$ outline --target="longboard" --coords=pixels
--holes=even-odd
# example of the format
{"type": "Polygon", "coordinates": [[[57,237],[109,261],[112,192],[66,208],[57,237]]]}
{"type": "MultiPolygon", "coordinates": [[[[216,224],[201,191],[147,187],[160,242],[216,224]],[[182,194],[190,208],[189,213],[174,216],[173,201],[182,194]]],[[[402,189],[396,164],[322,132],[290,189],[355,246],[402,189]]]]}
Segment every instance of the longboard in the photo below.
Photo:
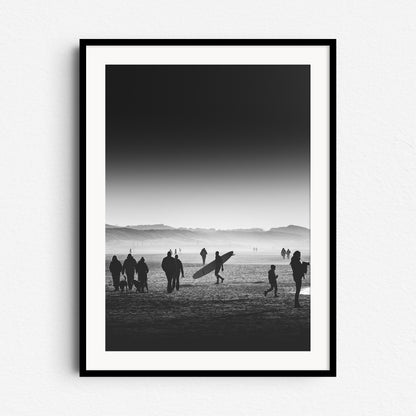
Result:
{"type": "MultiPolygon", "coordinates": [[[[209,273],[215,270],[215,260],[206,265],[200,269],[193,275],[193,279],[197,279],[204,276],[209,273]]],[[[220,256],[222,260],[222,263],[224,263],[234,255],[233,251],[230,251],[225,254],[221,256],[220,256]]]]}

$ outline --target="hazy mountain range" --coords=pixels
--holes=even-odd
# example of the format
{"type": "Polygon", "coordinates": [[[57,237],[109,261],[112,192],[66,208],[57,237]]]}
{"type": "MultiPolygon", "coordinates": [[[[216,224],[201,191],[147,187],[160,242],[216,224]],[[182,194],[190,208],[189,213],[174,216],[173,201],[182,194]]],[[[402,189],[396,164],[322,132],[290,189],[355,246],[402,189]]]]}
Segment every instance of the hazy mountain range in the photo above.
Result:
{"type": "Polygon", "coordinates": [[[130,247],[140,247],[147,250],[166,250],[166,248],[211,247],[227,247],[231,249],[245,249],[250,250],[254,247],[273,250],[280,246],[285,247],[291,246],[304,249],[309,246],[309,238],[310,232],[308,228],[292,225],[285,227],[272,228],[266,231],[260,228],[222,230],[198,228],[187,228],[183,227],[177,228],[162,224],[137,225],[119,226],[106,224],[106,241],[107,251],[113,251],[124,250],[130,247]]]}

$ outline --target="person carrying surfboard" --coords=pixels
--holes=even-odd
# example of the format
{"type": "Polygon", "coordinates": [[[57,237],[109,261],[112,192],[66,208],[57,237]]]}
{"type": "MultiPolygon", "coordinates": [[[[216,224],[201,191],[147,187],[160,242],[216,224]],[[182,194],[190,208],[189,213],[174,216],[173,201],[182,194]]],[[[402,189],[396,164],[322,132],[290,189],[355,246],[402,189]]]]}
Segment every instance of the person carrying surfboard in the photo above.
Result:
{"type": "Polygon", "coordinates": [[[205,265],[206,257],[208,253],[207,252],[205,248],[203,248],[200,253],[200,254],[202,258],[202,264],[205,265]]]}
{"type": "Polygon", "coordinates": [[[219,284],[219,280],[220,278],[222,283],[224,280],[224,279],[219,273],[220,270],[224,271],[223,262],[221,256],[220,256],[218,251],[216,251],[215,256],[215,275],[217,279],[216,285],[217,284],[219,284]]]}

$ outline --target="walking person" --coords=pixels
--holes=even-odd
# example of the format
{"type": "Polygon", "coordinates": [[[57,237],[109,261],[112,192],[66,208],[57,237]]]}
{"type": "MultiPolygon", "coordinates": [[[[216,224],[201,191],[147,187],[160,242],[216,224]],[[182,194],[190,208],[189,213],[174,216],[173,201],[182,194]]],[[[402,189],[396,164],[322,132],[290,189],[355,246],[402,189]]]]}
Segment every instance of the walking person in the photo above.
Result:
{"type": "Polygon", "coordinates": [[[285,259],[286,254],[286,250],[283,248],[282,247],[281,254],[282,258],[285,259]]]}
{"type": "Polygon", "coordinates": [[[268,273],[268,279],[270,284],[270,288],[264,292],[264,296],[266,297],[268,293],[274,290],[274,297],[277,297],[277,281],[278,275],[275,274],[276,265],[271,265],[271,267],[268,273]]]}
{"type": "Polygon", "coordinates": [[[179,260],[178,255],[175,255],[175,258],[176,266],[173,280],[172,289],[172,290],[176,288],[177,291],[179,291],[179,289],[180,283],[179,285],[180,274],[182,274],[182,278],[184,278],[184,274],[183,265],[181,261],[179,260]]]}
{"type": "Polygon", "coordinates": [[[115,291],[119,291],[120,281],[120,276],[122,269],[122,265],[115,255],[113,255],[111,263],[110,261],[109,269],[112,275],[113,285],[115,289],[115,291]]]}
{"type": "Polygon", "coordinates": [[[167,252],[167,256],[163,259],[161,266],[166,275],[167,279],[167,293],[171,293],[173,289],[172,284],[173,279],[175,274],[176,266],[176,261],[172,256],[172,252],[171,250],[167,252]]]}
{"type": "Polygon", "coordinates": [[[133,286],[134,277],[136,265],[136,261],[133,257],[131,253],[129,253],[123,264],[122,270],[123,276],[125,272],[127,276],[127,283],[129,290],[131,290],[133,286]]]}
{"type": "Polygon", "coordinates": [[[290,256],[291,252],[289,248],[286,250],[286,253],[287,259],[290,259],[290,256]]]}
{"type": "Polygon", "coordinates": [[[144,287],[148,293],[147,275],[149,271],[147,264],[145,263],[145,259],[142,257],[136,265],[136,269],[138,277],[139,289],[140,292],[144,293],[144,287]]]}
{"type": "Polygon", "coordinates": [[[290,264],[292,268],[293,273],[293,277],[295,284],[296,289],[295,296],[295,308],[300,308],[301,306],[299,303],[299,296],[302,284],[302,279],[304,279],[304,276],[307,271],[307,267],[309,263],[301,261],[301,253],[298,251],[294,251],[290,264]]]}
{"type": "Polygon", "coordinates": [[[216,251],[215,256],[215,275],[217,279],[216,285],[217,284],[219,284],[219,280],[220,278],[222,283],[224,280],[224,278],[220,275],[219,274],[220,270],[224,271],[223,263],[218,251],[216,251]]]}
{"type": "Polygon", "coordinates": [[[205,265],[206,257],[208,253],[207,252],[205,248],[203,248],[200,253],[200,254],[202,258],[202,264],[205,265]]]}

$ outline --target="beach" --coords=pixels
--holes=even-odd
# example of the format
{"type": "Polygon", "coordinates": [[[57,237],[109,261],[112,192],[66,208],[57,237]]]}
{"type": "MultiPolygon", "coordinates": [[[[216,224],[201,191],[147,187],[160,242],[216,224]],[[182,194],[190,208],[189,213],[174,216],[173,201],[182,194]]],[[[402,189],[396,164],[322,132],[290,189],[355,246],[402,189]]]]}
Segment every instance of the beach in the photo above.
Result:
{"type": "MultiPolygon", "coordinates": [[[[166,292],[167,280],[160,266],[163,257],[162,253],[144,255],[149,268],[148,281],[149,293],[137,293],[135,288],[129,293],[115,292],[108,268],[112,255],[106,255],[106,351],[162,351],[166,350],[179,351],[201,350],[220,351],[310,351],[310,272],[305,276],[300,297],[301,308],[294,308],[294,294],[295,288],[289,261],[274,253],[258,253],[237,253],[224,266],[224,272],[219,273],[225,278],[224,283],[215,284],[216,280],[213,272],[196,280],[191,277],[202,265],[200,256],[196,253],[179,253],[184,267],[185,277],[180,279],[180,290],[170,294],[166,292]],[[272,291],[265,297],[264,292],[269,286],[267,274],[271,264],[275,264],[278,277],[278,296],[275,298],[272,291]]],[[[212,251],[207,258],[207,263],[213,260],[212,251]]],[[[122,263],[126,254],[117,256],[122,263]]],[[[132,253],[137,261],[142,255],[132,253]]],[[[306,255],[303,260],[310,261],[306,255]]]]}

